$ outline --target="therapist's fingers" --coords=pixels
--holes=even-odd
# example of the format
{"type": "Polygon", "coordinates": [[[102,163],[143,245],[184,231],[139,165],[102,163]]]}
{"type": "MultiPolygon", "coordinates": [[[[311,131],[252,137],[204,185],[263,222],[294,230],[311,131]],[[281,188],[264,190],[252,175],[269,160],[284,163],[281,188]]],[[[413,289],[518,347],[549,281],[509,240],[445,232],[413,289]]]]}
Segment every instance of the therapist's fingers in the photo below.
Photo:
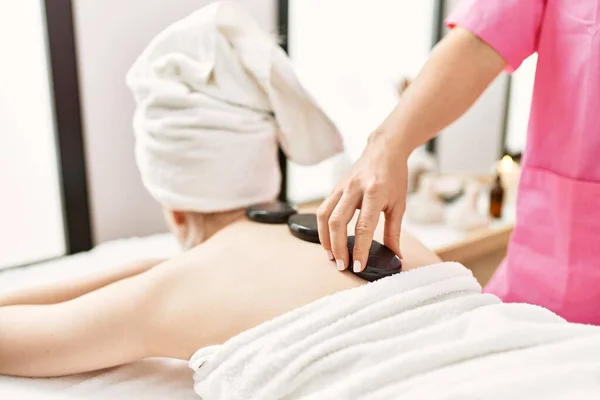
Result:
{"type": "Polygon", "coordinates": [[[333,211],[334,210],[343,194],[343,190],[337,188],[320,206],[317,211],[317,220],[319,241],[324,249],[326,250],[329,260],[334,260],[333,254],[331,250],[331,244],[329,226],[329,220],[333,211]]]}
{"type": "Polygon", "coordinates": [[[405,207],[404,203],[396,205],[396,208],[385,212],[384,241],[384,245],[394,252],[397,255],[402,258],[401,254],[400,243],[401,225],[405,207]]]}
{"type": "Polygon", "coordinates": [[[340,200],[334,209],[329,220],[329,229],[332,251],[338,270],[345,270],[349,265],[349,257],[347,245],[347,227],[360,203],[361,199],[360,191],[345,190],[340,200]]]}
{"type": "Polygon", "coordinates": [[[363,198],[359,216],[355,226],[355,240],[353,252],[353,272],[360,272],[365,269],[368,258],[370,247],[373,239],[374,233],[378,223],[380,214],[384,204],[383,198],[379,198],[373,197],[368,194],[363,198]]]}

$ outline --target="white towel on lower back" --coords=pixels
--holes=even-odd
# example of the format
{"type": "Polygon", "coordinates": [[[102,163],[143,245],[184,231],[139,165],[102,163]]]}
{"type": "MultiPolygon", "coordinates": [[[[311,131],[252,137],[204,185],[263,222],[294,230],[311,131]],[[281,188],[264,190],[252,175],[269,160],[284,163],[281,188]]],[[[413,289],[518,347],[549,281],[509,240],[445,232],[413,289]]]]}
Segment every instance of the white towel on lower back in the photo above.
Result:
{"type": "Polygon", "coordinates": [[[431,399],[561,399],[600,398],[600,327],[570,324],[544,308],[523,304],[503,304],[494,296],[481,293],[481,288],[468,270],[459,264],[443,263],[413,270],[354,289],[338,293],[310,304],[236,336],[222,345],[199,350],[190,361],[190,367],[195,370],[195,390],[204,399],[260,399],[431,399]]]}

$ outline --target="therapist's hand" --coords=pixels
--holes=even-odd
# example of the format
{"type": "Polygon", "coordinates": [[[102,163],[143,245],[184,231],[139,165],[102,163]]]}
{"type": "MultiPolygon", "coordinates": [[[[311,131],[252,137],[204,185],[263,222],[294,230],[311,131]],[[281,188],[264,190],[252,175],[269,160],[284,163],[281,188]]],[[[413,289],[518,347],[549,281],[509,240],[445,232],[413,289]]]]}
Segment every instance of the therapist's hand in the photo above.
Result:
{"type": "Polygon", "coordinates": [[[393,146],[384,133],[376,132],[370,136],[368,144],[363,153],[346,177],[341,181],[333,192],[322,204],[317,213],[319,238],[330,259],[336,261],[337,269],[342,270],[351,267],[357,272],[364,270],[373,236],[382,211],[385,215],[384,244],[400,257],[399,241],[401,229],[401,223],[405,208],[407,187],[407,159],[408,155],[393,146]],[[353,266],[349,265],[349,256],[347,246],[347,227],[357,209],[361,209],[355,228],[355,243],[353,251],[353,266]]]}
{"type": "Polygon", "coordinates": [[[367,147],[351,171],[322,205],[318,213],[318,227],[320,240],[331,259],[335,259],[339,269],[347,269],[349,261],[347,246],[347,226],[357,209],[361,210],[355,231],[354,266],[358,271],[364,269],[373,235],[381,210],[385,213],[384,244],[400,256],[399,240],[402,217],[405,209],[408,155],[459,117],[469,108],[506,65],[501,55],[477,36],[457,26],[437,46],[412,85],[403,93],[398,105],[370,138],[367,147]]]}

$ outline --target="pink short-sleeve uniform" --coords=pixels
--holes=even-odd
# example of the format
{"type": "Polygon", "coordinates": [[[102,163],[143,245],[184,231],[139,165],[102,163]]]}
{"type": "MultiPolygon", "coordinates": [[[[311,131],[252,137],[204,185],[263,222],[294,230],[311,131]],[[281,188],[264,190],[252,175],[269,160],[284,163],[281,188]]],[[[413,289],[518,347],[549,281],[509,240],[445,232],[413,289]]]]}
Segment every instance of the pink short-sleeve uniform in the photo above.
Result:
{"type": "Polygon", "coordinates": [[[447,22],[451,26],[460,26],[475,34],[492,47],[506,60],[509,70],[515,70],[531,53],[538,52],[538,63],[525,153],[517,203],[517,221],[509,246],[507,257],[485,289],[509,302],[524,302],[544,306],[570,321],[600,325],[600,30],[600,0],[464,0],[447,22]]]}

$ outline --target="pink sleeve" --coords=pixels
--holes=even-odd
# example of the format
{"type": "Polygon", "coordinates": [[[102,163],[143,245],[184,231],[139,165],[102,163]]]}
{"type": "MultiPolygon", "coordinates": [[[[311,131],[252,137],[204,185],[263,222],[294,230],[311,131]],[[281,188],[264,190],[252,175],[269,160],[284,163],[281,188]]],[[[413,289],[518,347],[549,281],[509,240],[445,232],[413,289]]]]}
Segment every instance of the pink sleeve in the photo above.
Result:
{"type": "Polygon", "coordinates": [[[517,69],[525,59],[537,50],[538,34],[545,6],[546,0],[462,0],[457,8],[445,22],[450,27],[459,26],[473,33],[491,46],[504,58],[508,65],[507,70],[511,72],[517,69]]]}

